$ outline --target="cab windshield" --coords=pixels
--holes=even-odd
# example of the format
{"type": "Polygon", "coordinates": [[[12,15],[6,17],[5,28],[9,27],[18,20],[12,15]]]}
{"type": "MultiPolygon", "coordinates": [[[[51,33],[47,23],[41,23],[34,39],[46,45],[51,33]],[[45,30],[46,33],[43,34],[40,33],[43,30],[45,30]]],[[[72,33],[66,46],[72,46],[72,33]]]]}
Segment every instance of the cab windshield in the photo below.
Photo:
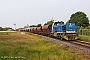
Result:
{"type": "Polygon", "coordinates": [[[55,22],[54,25],[59,26],[61,26],[65,24],[62,22],[55,22]]]}

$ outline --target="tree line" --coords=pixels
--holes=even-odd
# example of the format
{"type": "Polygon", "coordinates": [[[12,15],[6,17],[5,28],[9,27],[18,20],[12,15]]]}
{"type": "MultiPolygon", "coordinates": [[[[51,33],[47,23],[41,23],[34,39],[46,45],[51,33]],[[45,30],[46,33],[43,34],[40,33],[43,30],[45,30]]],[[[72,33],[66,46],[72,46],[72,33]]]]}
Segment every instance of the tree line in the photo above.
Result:
{"type": "Polygon", "coordinates": [[[89,20],[87,16],[84,12],[78,11],[80,12],[73,13],[70,18],[71,19],[66,22],[69,23],[75,23],[77,25],[75,26],[83,27],[87,27],[89,24],[89,20]]]}
{"type": "MultiPolygon", "coordinates": [[[[75,26],[82,27],[87,27],[89,24],[90,26],[89,19],[85,13],[81,11],[78,11],[78,12],[71,14],[70,19],[65,23],[75,23],[77,25],[75,26]]],[[[44,26],[49,24],[53,24],[54,22],[54,20],[52,18],[51,20],[46,22],[45,24],[44,22],[44,26]]],[[[0,31],[5,31],[9,29],[11,28],[6,28],[8,27],[4,28],[0,27],[0,31]]],[[[29,27],[38,27],[42,26],[42,24],[38,24],[36,25],[32,25],[29,27]]]]}
{"type": "MultiPolygon", "coordinates": [[[[75,26],[82,27],[88,27],[86,26],[90,25],[89,20],[87,16],[84,12],[80,11],[79,11],[75,13],[73,13],[70,17],[70,19],[65,23],[75,23],[77,25],[75,26]]],[[[49,24],[53,24],[54,22],[54,20],[52,18],[51,20],[46,22],[44,25],[44,26],[49,24]]],[[[37,24],[39,25],[32,25],[29,27],[39,27],[43,25],[41,24],[37,24]]]]}
{"type": "Polygon", "coordinates": [[[5,27],[5,28],[0,27],[0,31],[6,31],[12,28],[9,27],[5,27]]]}
{"type": "MultiPolygon", "coordinates": [[[[51,20],[45,23],[44,26],[49,24],[53,24],[54,22],[54,20],[52,18],[51,20]]],[[[30,27],[41,27],[42,25],[43,24],[39,24],[35,25],[31,25],[30,27]]]]}
{"type": "MultiPolygon", "coordinates": [[[[89,20],[87,16],[84,12],[79,11],[77,12],[72,14],[70,18],[66,23],[75,23],[77,25],[75,26],[82,27],[87,27],[89,24],[90,26],[89,21],[89,20]]],[[[54,20],[52,18],[51,20],[46,22],[45,24],[44,22],[44,26],[49,24],[53,24],[54,22],[54,20]]],[[[35,25],[30,25],[30,27],[41,27],[42,25],[43,24],[39,24],[35,25]]],[[[7,30],[11,28],[6,28],[8,27],[4,28],[0,27],[0,31],[3,30],[7,30]]]]}

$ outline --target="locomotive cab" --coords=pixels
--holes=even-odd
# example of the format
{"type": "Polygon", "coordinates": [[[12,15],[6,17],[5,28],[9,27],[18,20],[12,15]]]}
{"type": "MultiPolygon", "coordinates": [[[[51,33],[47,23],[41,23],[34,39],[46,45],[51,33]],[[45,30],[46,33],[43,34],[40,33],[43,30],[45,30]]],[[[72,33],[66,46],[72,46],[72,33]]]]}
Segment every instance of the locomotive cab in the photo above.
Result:
{"type": "Polygon", "coordinates": [[[76,27],[75,23],[67,23],[66,26],[66,32],[64,38],[64,39],[69,40],[74,40],[78,39],[78,35],[76,31],[76,27]]]}
{"type": "Polygon", "coordinates": [[[53,32],[63,32],[63,30],[64,22],[61,21],[60,23],[59,21],[54,23],[53,22],[52,31],[53,32]]]}
{"type": "Polygon", "coordinates": [[[51,36],[53,36],[61,39],[62,41],[64,34],[65,30],[64,23],[62,20],[61,22],[57,21],[59,22],[54,22],[51,29],[51,36]]]}

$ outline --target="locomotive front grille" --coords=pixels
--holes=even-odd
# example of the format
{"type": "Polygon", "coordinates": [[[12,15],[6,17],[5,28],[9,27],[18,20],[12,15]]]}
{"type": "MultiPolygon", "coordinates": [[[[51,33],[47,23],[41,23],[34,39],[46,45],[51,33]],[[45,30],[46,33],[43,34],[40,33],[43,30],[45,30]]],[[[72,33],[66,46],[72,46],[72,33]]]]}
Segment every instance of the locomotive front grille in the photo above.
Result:
{"type": "Polygon", "coordinates": [[[75,35],[68,35],[68,40],[74,40],[75,39],[75,35]]]}
{"type": "Polygon", "coordinates": [[[78,38],[77,34],[65,34],[64,39],[69,40],[76,40],[78,38]]]}

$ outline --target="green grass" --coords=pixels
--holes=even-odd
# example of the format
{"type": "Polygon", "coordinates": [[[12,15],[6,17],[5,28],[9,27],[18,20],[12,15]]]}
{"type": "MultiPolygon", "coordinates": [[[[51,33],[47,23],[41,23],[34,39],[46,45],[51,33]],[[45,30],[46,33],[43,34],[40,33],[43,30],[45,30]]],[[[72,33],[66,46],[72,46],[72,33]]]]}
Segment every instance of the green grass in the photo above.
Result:
{"type": "Polygon", "coordinates": [[[90,42],[90,36],[80,35],[79,34],[79,39],[83,41],[90,42]]]}
{"type": "Polygon", "coordinates": [[[13,31],[0,31],[0,35],[4,35],[13,34],[17,34],[21,32],[13,31]]]}
{"type": "Polygon", "coordinates": [[[21,42],[15,41],[10,42],[10,40],[8,41],[4,41],[1,43],[0,44],[0,48],[1,46],[0,51],[0,56],[14,56],[12,57],[18,56],[16,57],[20,56],[25,57],[25,60],[30,60],[28,59],[35,60],[80,60],[80,58],[73,54],[68,51],[66,51],[68,50],[63,47],[60,47],[50,43],[50,42],[44,40],[38,41],[36,41],[36,42],[32,40],[30,42],[29,40],[25,42],[21,42]]]}
{"type": "MultiPolygon", "coordinates": [[[[16,35],[13,37],[10,35],[10,37],[6,35],[5,35],[7,39],[1,38],[0,39],[0,57],[8,56],[6,57],[9,57],[5,59],[10,60],[10,59],[13,60],[17,60],[15,59],[20,60],[86,60],[82,58],[81,58],[78,56],[74,54],[69,51],[65,47],[59,46],[57,45],[59,44],[53,43],[44,39],[40,37],[39,38],[36,36],[29,36],[34,38],[29,39],[31,38],[27,37],[26,38],[27,34],[26,36],[24,35],[19,35],[20,37],[17,38],[18,35],[16,35]],[[26,39],[21,38],[21,37],[25,37],[26,39]],[[13,57],[15,58],[10,58],[13,57]],[[21,58],[18,58],[19,57],[21,58]],[[23,57],[25,58],[22,58],[23,57]]],[[[0,60],[4,60],[4,58],[0,58],[0,60]]]]}

